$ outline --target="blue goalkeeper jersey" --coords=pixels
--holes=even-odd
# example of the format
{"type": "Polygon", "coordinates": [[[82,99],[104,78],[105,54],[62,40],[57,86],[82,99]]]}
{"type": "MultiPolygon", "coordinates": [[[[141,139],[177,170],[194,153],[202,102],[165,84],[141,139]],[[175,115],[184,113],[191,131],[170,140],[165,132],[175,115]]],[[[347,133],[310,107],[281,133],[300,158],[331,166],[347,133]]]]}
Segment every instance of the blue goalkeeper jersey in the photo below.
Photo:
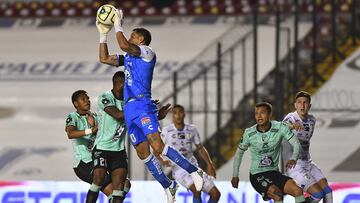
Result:
{"type": "Polygon", "coordinates": [[[156,62],[156,56],[150,47],[143,45],[139,45],[141,52],[140,56],[134,56],[127,53],[124,58],[124,69],[126,80],[125,78],[124,95],[124,99],[125,103],[132,99],[141,99],[139,98],[151,99],[151,85],[153,77],[153,73],[156,62]]]}

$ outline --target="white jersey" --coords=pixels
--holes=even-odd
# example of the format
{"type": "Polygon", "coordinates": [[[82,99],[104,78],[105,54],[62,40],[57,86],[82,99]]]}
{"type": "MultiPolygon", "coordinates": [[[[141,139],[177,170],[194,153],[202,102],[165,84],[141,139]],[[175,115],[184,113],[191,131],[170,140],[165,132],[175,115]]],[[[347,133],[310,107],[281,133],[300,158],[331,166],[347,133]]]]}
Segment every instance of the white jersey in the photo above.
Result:
{"type": "Polygon", "coordinates": [[[181,130],[177,129],[174,124],[172,124],[163,128],[161,134],[162,139],[164,142],[166,144],[173,147],[179,151],[182,155],[188,159],[189,159],[194,156],[193,155],[193,144],[197,145],[201,144],[200,139],[199,133],[195,125],[185,124],[184,128],[181,130]]]}
{"type": "MultiPolygon", "coordinates": [[[[161,133],[161,137],[164,143],[175,148],[190,162],[196,166],[198,166],[197,160],[193,155],[193,144],[197,145],[201,143],[199,133],[195,125],[185,124],[184,128],[180,130],[176,128],[174,123],[163,128],[161,133]]],[[[178,183],[185,187],[189,189],[192,184],[194,184],[190,174],[186,171],[174,163],[172,166],[172,175],[178,183]]],[[[202,191],[209,193],[212,188],[215,187],[212,177],[204,173],[203,177],[204,181],[204,185],[203,186],[202,191]]]]}
{"type": "MultiPolygon", "coordinates": [[[[289,123],[301,123],[304,129],[301,131],[295,131],[294,129],[294,133],[298,139],[301,145],[299,156],[299,159],[304,160],[311,160],[310,153],[309,154],[310,143],[310,139],[312,138],[315,126],[316,120],[314,116],[309,114],[305,120],[302,120],[296,111],[291,113],[290,113],[285,117],[283,121],[289,123]]],[[[289,155],[288,153],[292,153],[287,151],[283,153],[285,153],[289,155]]]]}

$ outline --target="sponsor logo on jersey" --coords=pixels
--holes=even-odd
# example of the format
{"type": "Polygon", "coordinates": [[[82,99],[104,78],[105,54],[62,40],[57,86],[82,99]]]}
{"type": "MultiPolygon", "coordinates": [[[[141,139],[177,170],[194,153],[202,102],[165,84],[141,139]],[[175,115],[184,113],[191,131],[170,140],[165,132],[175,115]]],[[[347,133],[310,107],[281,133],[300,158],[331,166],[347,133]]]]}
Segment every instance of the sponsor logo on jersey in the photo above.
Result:
{"type": "Polygon", "coordinates": [[[151,119],[149,117],[145,117],[141,119],[141,122],[142,126],[145,126],[150,124],[151,123],[151,119]]]}

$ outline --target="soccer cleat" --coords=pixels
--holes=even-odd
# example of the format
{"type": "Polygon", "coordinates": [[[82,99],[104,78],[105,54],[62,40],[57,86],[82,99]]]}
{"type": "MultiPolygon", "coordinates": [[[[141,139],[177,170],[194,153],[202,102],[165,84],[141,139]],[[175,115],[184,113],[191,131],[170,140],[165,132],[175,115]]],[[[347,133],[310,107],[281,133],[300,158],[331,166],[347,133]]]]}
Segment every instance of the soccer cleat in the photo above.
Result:
{"type": "Polygon", "coordinates": [[[167,198],[167,203],[173,203],[175,202],[175,198],[176,192],[179,186],[178,185],[176,182],[177,181],[172,181],[172,184],[167,188],[165,190],[167,198]]]}
{"type": "Polygon", "coordinates": [[[191,174],[192,179],[194,183],[195,187],[197,191],[201,191],[203,186],[203,174],[204,172],[200,169],[198,169],[198,170],[192,173],[191,174]]]}

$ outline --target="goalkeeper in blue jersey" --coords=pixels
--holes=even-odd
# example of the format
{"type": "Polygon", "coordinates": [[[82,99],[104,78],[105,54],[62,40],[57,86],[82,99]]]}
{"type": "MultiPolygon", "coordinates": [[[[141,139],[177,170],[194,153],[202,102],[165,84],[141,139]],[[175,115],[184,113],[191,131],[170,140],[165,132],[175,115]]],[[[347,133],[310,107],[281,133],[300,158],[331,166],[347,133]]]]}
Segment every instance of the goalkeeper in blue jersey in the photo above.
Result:
{"type": "Polygon", "coordinates": [[[136,151],[138,156],[145,164],[150,172],[166,191],[168,202],[175,202],[175,194],[177,186],[175,181],[171,181],[163,172],[158,161],[154,155],[150,153],[149,144],[155,152],[167,157],[189,173],[194,181],[195,187],[199,192],[202,188],[203,184],[202,171],[192,164],[175,149],[163,143],[158,130],[159,128],[156,105],[151,101],[151,85],[153,77],[153,73],[156,62],[156,54],[149,46],[151,39],[151,35],[149,31],[143,28],[138,28],[134,29],[130,36],[129,40],[125,38],[122,26],[122,11],[117,9],[114,26],[116,33],[116,39],[121,49],[126,52],[124,56],[118,55],[109,55],[107,47],[107,33],[113,28],[97,22],[97,27],[100,34],[100,46],[99,53],[101,62],[107,64],[117,66],[124,65],[125,69],[125,76],[124,99],[125,103],[124,108],[124,113],[129,136],[136,151]]]}

